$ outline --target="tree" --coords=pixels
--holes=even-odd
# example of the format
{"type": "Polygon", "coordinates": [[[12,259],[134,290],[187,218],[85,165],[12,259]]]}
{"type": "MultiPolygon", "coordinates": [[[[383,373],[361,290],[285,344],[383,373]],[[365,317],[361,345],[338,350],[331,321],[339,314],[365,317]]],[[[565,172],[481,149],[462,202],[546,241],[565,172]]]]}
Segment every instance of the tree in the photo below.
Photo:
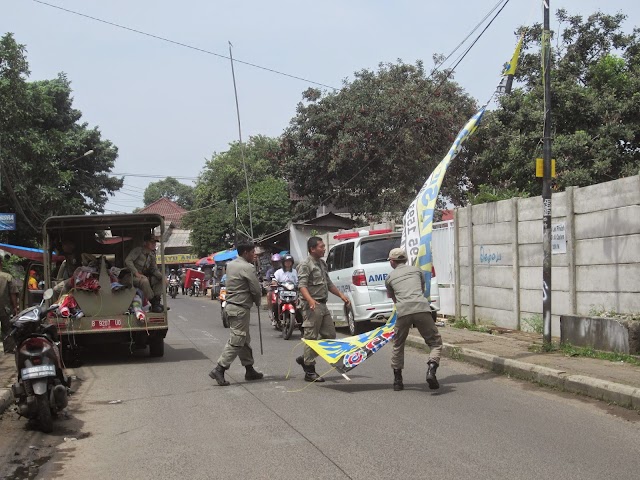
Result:
{"type": "MultiPolygon", "coordinates": [[[[563,190],[569,185],[583,186],[637,174],[640,167],[640,32],[636,29],[630,34],[623,34],[621,27],[626,15],[608,15],[598,12],[584,20],[579,16],[569,16],[565,10],[558,10],[557,17],[563,27],[558,46],[552,53],[552,121],[553,141],[552,154],[556,161],[555,190],[563,190]]],[[[510,95],[501,97],[499,108],[489,113],[470,144],[474,159],[469,165],[469,177],[473,180],[469,191],[475,194],[482,183],[498,188],[521,190],[533,196],[541,193],[540,180],[535,177],[535,157],[542,157],[543,105],[543,90],[540,54],[541,25],[536,25],[526,32],[522,56],[516,78],[522,85],[510,95]]]]}
{"type": "Polygon", "coordinates": [[[190,186],[181,183],[173,177],[167,177],[166,179],[155,182],[151,182],[144,191],[143,201],[146,207],[161,198],[165,197],[182,207],[188,210],[192,208],[194,200],[194,188],[190,186]]]}
{"type": "Polygon", "coordinates": [[[108,196],[120,188],[123,180],[110,176],[117,154],[117,148],[107,140],[102,140],[100,131],[80,122],[82,112],[73,108],[70,83],[63,73],[54,80],[27,82],[29,73],[24,46],[18,44],[10,33],[0,38],[0,171],[2,186],[0,194],[0,212],[17,212],[17,231],[8,233],[8,241],[25,245],[34,245],[39,242],[42,222],[49,216],[102,212],[108,196]],[[93,150],[93,155],[83,156],[88,150],[93,150]]]}
{"type": "MultiPolygon", "coordinates": [[[[279,157],[283,169],[297,194],[306,197],[306,206],[317,206],[326,201],[338,207],[349,207],[352,214],[403,211],[415,196],[430,173],[446,153],[459,130],[477,109],[475,101],[461,90],[458,85],[449,79],[450,72],[440,72],[427,76],[421,61],[411,66],[398,60],[398,64],[380,64],[377,72],[366,70],[356,72],[354,82],[346,83],[338,93],[323,93],[316,89],[310,89],[303,93],[303,102],[298,105],[296,115],[283,135],[279,157]]],[[[463,151],[450,168],[442,190],[444,195],[458,202],[465,196],[465,156],[463,151]]]]}
{"type": "MultiPolygon", "coordinates": [[[[245,176],[242,160],[241,144],[234,142],[226,152],[214,153],[203,169],[196,184],[194,191],[195,196],[194,211],[185,217],[184,222],[191,230],[191,242],[195,251],[200,255],[205,255],[228,246],[234,239],[235,199],[238,207],[238,229],[241,239],[250,237],[250,227],[245,176]]],[[[276,139],[263,136],[250,137],[244,146],[244,154],[250,190],[250,197],[253,225],[253,233],[256,238],[283,228],[290,219],[290,205],[288,187],[286,182],[277,171],[276,156],[279,144],[276,139]]]]}

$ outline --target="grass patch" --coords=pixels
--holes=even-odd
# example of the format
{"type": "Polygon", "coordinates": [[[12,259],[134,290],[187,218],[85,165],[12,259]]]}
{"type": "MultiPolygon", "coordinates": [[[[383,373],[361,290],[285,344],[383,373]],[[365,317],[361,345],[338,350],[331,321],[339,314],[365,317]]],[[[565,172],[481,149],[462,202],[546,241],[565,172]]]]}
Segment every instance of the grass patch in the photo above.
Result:
{"type": "Polygon", "coordinates": [[[470,323],[465,317],[459,317],[461,318],[456,318],[455,322],[451,324],[452,327],[460,329],[465,329],[478,332],[485,333],[491,333],[491,329],[487,327],[470,323]]]}
{"type": "Polygon", "coordinates": [[[615,352],[600,351],[590,347],[580,347],[572,345],[568,343],[561,344],[553,343],[548,344],[535,344],[530,346],[529,350],[536,353],[547,353],[552,352],[561,353],[569,357],[582,357],[599,359],[614,362],[622,362],[634,365],[640,366],[640,358],[632,355],[615,352]]]}
{"type": "Polygon", "coordinates": [[[542,316],[538,315],[533,315],[535,316],[527,317],[522,319],[523,331],[536,333],[537,334],[543,334],[543,320],[542,316]]]}

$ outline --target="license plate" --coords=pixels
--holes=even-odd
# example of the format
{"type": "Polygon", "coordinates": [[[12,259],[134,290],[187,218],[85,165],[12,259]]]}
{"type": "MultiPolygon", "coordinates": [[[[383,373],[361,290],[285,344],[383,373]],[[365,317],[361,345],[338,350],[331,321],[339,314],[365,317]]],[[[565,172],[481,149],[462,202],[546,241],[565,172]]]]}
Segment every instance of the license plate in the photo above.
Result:
{"type": "Polygon", "coordinates": [[[123,326],[121,319],[106,319],[102,320],[92,320],[92,329],[102,330],[103,329],[121,329],[123,326]]]}
{"type": "Polygon", "coordinates": [[[55,365],[46,364],[48,365],[43,365],[25,368],[21,369],[21,376],[24,381],[29,379],[47,377],[56,375],[55,365]]]}

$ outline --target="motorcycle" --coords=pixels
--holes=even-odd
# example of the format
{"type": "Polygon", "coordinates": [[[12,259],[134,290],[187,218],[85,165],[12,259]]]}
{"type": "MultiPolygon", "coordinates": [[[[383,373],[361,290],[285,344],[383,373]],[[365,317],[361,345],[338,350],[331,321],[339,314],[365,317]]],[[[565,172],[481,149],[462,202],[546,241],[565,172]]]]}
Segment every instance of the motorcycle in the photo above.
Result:
{"type": "Polygon", "coordinates": [[[286,341],[291,337],[294,329],[299,328],[302,332],[302,316],[298,306],[298,292],[294,283],[290,282],[286,282],[279,285],[277,290],[278,294],[278,299],[277,306],[279,314],[277,320],[283,333],[283,337],[286,341]]]}
{"type": "Polygon", "coordinates": [[[218,297],[220,301],[221,307],[221,315],[224,328],[229,328],[229,323],[228,316],[226,312],[226,304],[227,306],[226,297],[227,293],[226,286],[221,285],[219,295],[218,297]]]}
{"type": "Polygon", "coordinates": [[[170,278],[169,283],[169,293],[171,297],[175,299],[178,293],[179,284],[179,280],[176,278],[170,278]]]}
{"type": "Polygon", "coordinates": [[[42,304],[53,296],[53,289],[48,289],[44,294],[40,305],[27,308],[11,319],[12,330],[9,334],[16,343],[15,361],[19,379],[11,386],[12,393],[18,408],[18,415],[37,420],[42,431],[49,434],[53,429],[53,417],[67,407],[69,391],[71,384],[70,378],[63,373],[60,346],[56,325],[42,325],[47,315],[57,309],[58,305],[54,304],[47,308],[42,308],[42,304]]]}
{"type": "Polygon", "coordinates": [[[268,289],[267,295],[269,295],[270,303],[269,319],[276,330],[282,330],[282,326],[279,320],[278,295],[278,283],[272,275],[271,280],[268,289]]]}
{"type": "Polygon", "coordinates": [[[201,281],[199,278],[195,278],[197,279],[194,279],[193,284],[189,291],[189,295],[192,296],[199,296],[201,292],[201,281]]]}

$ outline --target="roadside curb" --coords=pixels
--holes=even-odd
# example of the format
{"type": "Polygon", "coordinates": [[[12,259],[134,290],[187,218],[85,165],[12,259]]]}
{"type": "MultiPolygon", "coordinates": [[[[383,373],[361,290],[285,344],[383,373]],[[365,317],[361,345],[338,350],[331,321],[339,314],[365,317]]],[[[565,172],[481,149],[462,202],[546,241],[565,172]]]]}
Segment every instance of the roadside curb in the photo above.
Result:
{"type": "MultiPolygon", "coordinates": [[[[525,380],[569,392],[586,396],[625,407],[640,410],[640,388],[635,388],[630,386],[581,375],[571,375],[563,371],[506,358],[446,343],[443,343],[443,355],[450,358],[467,362],[500,374],[507,374],[525,380]]],[[[423,349],[427,348],[422,337],[410,334],[405,342],[414,347],[423,349]]]]}

